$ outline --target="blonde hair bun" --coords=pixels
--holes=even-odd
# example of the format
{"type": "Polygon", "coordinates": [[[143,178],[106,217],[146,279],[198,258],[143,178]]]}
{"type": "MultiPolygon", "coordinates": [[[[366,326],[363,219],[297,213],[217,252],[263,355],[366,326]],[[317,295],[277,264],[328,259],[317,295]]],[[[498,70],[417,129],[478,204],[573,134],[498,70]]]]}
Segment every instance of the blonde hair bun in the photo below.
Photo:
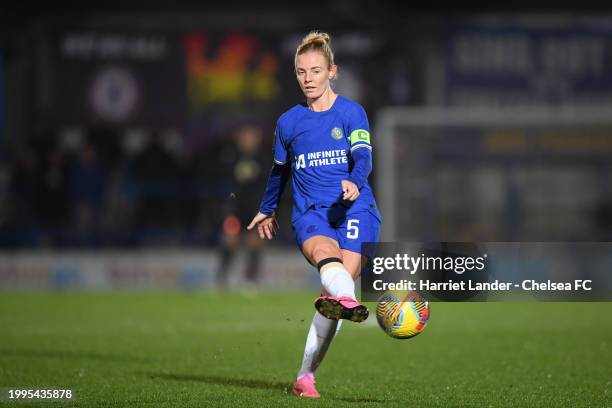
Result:
{"type": "Polygon", "coordinates": [[[302,39],[301,46],[305,46],[311,44],[319,44],[323,45],[324,44],[329,45],[331,40],[330,36],[324,32],[312,31],[302,39]]]}
{"type": "Polygon", "coordinates": [[[298,56],[312,50],[321,52],[325,57],[330,68],[334,63],[334,54],[330,46],[331,39],[330,35],[324,32],[312,31],[303,38],[301,44],[297,48],[295,56],[296,62],[298,56]]]}

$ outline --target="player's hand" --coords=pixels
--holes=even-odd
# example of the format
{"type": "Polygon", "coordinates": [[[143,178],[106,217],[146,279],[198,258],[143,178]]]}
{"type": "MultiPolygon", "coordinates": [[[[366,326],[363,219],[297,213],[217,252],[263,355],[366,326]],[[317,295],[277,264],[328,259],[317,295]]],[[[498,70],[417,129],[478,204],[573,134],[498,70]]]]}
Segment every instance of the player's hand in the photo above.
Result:
{"type": "Polygon", "coordinates": [[[274,215],[275,214],[269,215],[263,214],[259,211],[247,227],[247,230],[251,230],[257,224],[259,235],[261,239],[267,239],[271,240],[277,233],[279,229],[279,226],[274,215]]]}
{"type": "Polygon", "coordinates": [[[356,185],[352,182],[348,180],[342,180],[341,184],[342,186],[343,196],[343,200],[351,201],[355,201],[359,196],[360,194],[359,190],[356,185]]]}

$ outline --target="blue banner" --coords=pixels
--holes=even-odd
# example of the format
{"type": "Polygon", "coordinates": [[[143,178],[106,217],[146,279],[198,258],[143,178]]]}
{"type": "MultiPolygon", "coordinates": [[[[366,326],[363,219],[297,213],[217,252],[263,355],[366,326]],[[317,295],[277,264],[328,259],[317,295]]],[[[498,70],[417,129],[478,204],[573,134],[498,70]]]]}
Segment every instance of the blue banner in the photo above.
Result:
{"type": "Polygon", "coordinates": [[[485,20],[473,21],[468,23],[456,22],[448,25],[444,37],[444,49],[445,103],[449,105],[464,105],[509,106],[539,104],[562,105],[612,105],[612,21],[586,21],[568,22],[532,21],[516,19],[489,23],[485,20]]]}

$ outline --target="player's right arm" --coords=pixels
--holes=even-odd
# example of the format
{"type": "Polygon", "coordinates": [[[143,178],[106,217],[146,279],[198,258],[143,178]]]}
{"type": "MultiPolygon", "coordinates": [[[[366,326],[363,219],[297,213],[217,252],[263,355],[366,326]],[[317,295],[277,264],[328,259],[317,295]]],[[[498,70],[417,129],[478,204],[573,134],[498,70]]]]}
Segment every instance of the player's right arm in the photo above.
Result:
{"type": "Polygon", "coordinates": [[[278,224],[276,220],[274,212],[278,205],[287,180],[290,173],[290,164],[286,164],[280,165],[275,162],[272,167],[268,180],[266,188],[259,211],[246,229],[250,230],[257,224],[260,238],[263,239],[267,238],[271,240],[278,231],[278,224]]]}
{"type": "Polygon", "coordinates": [[[261,239],[272,239],[278,231],[278,225],[274,213],[279,203],[288,178],[290,174],[290,166],[288,150],[283,139],[280,125],[278,122],[275,133],[274,150],[274,162],[268,178],[266,189],[260,207],[259,211],[246,229],[251,230],[256,224],[261,239]]]}

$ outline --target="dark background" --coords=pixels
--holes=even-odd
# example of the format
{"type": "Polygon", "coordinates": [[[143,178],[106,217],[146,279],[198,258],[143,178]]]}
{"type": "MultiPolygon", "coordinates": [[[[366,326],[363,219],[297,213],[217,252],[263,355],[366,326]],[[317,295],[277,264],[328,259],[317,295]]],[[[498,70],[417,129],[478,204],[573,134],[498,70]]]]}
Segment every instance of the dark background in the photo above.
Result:
{"type": "MultiPolygon", "coordinates": [[[[102,4],[58,2],[42,5],[8,3],[0,9],[0,248],[55,248],[216,247],[222,240],[228,208],[241,207],[240,222],[243,229],[249,208],[256,214],[268,170],[263,164],[269,156],[276,117],[302,99],[293,75],[293,53],[302,36],[314,29],[331,32],[340,70],[335,90],[361,103],[369,114],[371,128],[376,129],[377,114],[383,107],[584,106],[605,110],[612,102],[612,10],[586,3],[573,7],[493,4],[482,6],[458,4],[441,9],[425,4],[407,6],[390,3],[338,1],[297,4],[234,2],[230,5],[183,2],[110,2],[102,4]],[[245,125],[257,127],[263,136],[249,180],[253,188],[244,193],[236,176],[242,156],[235,143],[235,134],[245,125]],[[529,46],[523,65],[515,63],[521,44],[529,46]]],[[[487,240],[555,239],[608,240],[610,228],[609,156],[598,151],[597,190],[590,200],[563,208],[537,232],[519,227],[531,221],[529,207],[510,207],[487,220],[501,227],[487,240]],[[558,231],[550,225],[575,215],[579,206],[583,228],[558,231]]],[[[442,142],[437,163],[450,163],[451,171],[462,172],[463,164],[449,159],[471,136],[457,133],[442,142]]],[[[453,225],[461,224],[457,232],[480,223],[468,204],[448,214],[438,213],[429,216],[453,225]]],[[[293,237],[288,224],[291,194],[288,190],[279,209],[282,231],[274,245],[293,245],[293,237]]],[[[507,202],[526,198],[531,192],[520,188],[507,202]]],[[[443,239],[466,239],[465,235],[452,232],[443,239]]],[[[437,238],[418,230],[413,237],[437,238]]],[[[566,164],[574,163],[572,155],[559,159],[566,164]]],[[[519,157],[509,162],[520,165],[519,157]]]]}

